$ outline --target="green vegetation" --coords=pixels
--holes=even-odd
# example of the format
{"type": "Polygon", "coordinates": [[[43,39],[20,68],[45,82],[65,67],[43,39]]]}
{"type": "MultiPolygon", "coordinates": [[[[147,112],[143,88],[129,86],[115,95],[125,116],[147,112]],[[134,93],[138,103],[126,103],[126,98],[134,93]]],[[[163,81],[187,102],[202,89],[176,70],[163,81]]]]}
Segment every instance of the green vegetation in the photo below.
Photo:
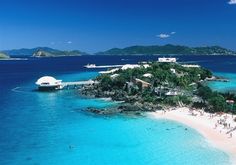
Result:
{"type": "Polygon", "coordinates": [[[204,80],[208,77],[212,77],[212,73],[208,70],[203,68],[188,68],[176,63],[161,63],[155,62],[147,64],[150,66],[145,68],[143,64],[138,68],[123,70],[121,69],[111,74],[102,74],[95,79],[101,83],[95,85],[90,89],[90,93],[97,97],[111,97],[115,100],[123,100],[127,103],[136,104],[138,103],[143,105],[150,104],[148,105],[175,106],[182,106],[184,105],[199,108],[203,108],[209,112],[229,112],[236,113],[236,104],[230,104],[225,101],[228,100],[234,100],[236,103],[236,95],[228,93],[225,94],[213,91],[208,86],[204,86],[204,80]],[[150,76],[143,76],[148,73],[150,76]],[[114,78],[113,75],[117,75],[114,78]]]}
{"type": "Polygon", "coordinates": [[[236,114],[236,95],[232,93],[221,93],[214,91],[213,91],[207,86],[205,86],[199,85],[198,92],[197,94],[202,98],[204,102],[203,102],[202,106],[206,107],[205,110],[213,113],[214,112],[230,112],[236,114]],[[226,100],[230,100],[234,102],[235,103],[227,103],[226,100]]]}
{"type": "Polygon", "coordinates": [[[224,97],[217,92],[213,92],[210,88],[206,86],[201,86],[203,87],[199,87],[198,91],[198,95],[202,98],[204,102],[207,106],[206,106],[208,111],[220,112],[221,111],[226,109],[226,101],[224,97]]]}
{"type": "Polygon", "coordinates": [[[206,69],[202,68],[186,68],[178,64],[172,63],[149,63],[150,67],[145,68],[143,66],[139,68],[123,70],[120,70],[114,73],[120,75],[115,78],[111,78],[111,74],[106,74],[100,75],[97,79],[100,83],[98,88],[103,91],[110,92],[114,93],[114,96],[117,97],[116,95],[129,96],[136,96],[135,102],[136,101],[150,102],[154,104],[161,103],[171,105],[179,105],[180,102],[187,105],[191,103],[191,98],[193,95],[193,90],[196,89],[197,83],[201,80],[203,80],[207,77],[211,77],[212,75],[210,71],[206,69]],[[175,96],[168,96],[165,94],[169,92],[179,93],[175,96]],[[137,82],[136,79],[140,79],[149,85],[143,86],[142,82],[137,82]],[[147,73],[153,76],[151,77],[143,77],[147,73]]]}
{"type": "Polygon", "coordinates": [[[96,79],[101,80],[102,84],[106,86],[110,86],[114,88],[119,88],[124,86],[127,81],[133,80],[136,78],[141,79],[151,84],[153,88],[154,87],[157,87],[161,85],[164,86],[172,88],[174,87],[178,87],[182,89],[188,89],[190,84],[194,82],[196,83],[201,80],[203,80],[207,77],[211,77],[212,75],[210,71],[206,69],[200,68],[186,68],[178,64],[172,63],[159,63],[155,62],[157,63],[152,63],[150,67],[146,68],[142,67],[133,69],[121,70],[120,70],[115,73],[120,75],[116,78],[112,80],[108,74],[101,75],[96,79]],[[142,76],[146,73],[150,73],[149,74],[153,75],[153,77],[149,78],[142,76]],[[174,69],[176,73],[172,73],[171,69],[174,69]],[[105,81],[106,83],[102,82],[105,81]]]}
{"type": "Polygon", "coordinates": [[[46,49],[46,50],[41,48],[39,49],[33,53],[33,56],[36,57],[49,57],[64,56],[76,56],[81,55],[81,52],[76,50],[72,51],[63,51],[52,49],[46,49]]]}
{"type": "Polygon", "coordinates": [[[217,46],[203,47],[191,47],[175,45],[167,44],[168,45],[160,46],[156,45],[152,46],[134,46],[123,48],[124,49],[115,48],[102,52],[96,53],[99,55],[157,55],[155,54],[164,55],[168,54],[183,55],[236,55],[236,52],[217,46]]]}
{"type": "Polygon", "coordinates": [[[11,58],[9,56],[4,53],[0,52],[0,59],[6,59],[11,58]]]}

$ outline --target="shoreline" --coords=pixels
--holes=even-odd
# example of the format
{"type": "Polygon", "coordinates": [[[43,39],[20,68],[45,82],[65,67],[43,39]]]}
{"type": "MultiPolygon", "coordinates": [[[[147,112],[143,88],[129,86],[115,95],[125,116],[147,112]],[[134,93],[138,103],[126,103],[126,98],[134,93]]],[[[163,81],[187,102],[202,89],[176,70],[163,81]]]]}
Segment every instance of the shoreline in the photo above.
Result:
{"type": "Polygon", "coordinates": [[[230,159],[231,164],[236,164],[236,130],[232,131],[232,137],[230,137],[230,133],[226,134],[231,129],[236,127],[236,122],[232,121],[236,116],[236,115],[232,116],[233,115],[226,114],[219,116],[214,116],[212,114],[201,111],[203,110],[198,110],[190,111],[189,108],[178,108],[174,110],[165,110],[153,112],[148,113],[148,116],[155,119],[164,119],[176,121],[186,125],[194,129],[202,135],[210,144],[228,154],[230,159]],[[229,123],[231,128],[224,128],[224,126],[220,124],[215,124],[221,119],[226,119],[226,122],[229,123]]]}
{"type": "Polygon", "coordinates": [[[4,59],[0,59],[0,61],[15,61],[28,60],[28,58],[8,58],[4,59]]]}

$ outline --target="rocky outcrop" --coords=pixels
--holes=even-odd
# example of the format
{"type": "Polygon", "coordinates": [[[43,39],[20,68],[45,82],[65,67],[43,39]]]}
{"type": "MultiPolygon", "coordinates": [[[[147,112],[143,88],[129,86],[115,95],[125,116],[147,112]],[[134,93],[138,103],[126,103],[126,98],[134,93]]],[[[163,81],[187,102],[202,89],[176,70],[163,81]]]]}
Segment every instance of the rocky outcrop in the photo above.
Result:
{"type": "Polygon", "coordinates": [[[121,113],[121,110],[119,108],[115,107],[103,109],[100,109],[92,107],[88,107],[87,110],[89,112],[94,113],[92,114],[103,115],[112,115],[116,114],[121,113]]]}
{"type": "Polygon", "coordinates": [[[98,115],[105,115],[124,114],[130,114],[139,115],[143,112],[151,112],[162,109],[159,105],[160,104],[155,104],[143,101],[142,97],[141,97],[137,95],[128,95],[127,91],[122,90],[118,90],[104,91],[98,86],[100,85],[94,85],[90,86],[84,85],[86,86],[82,86],[79,90],[80,94],[90,97],[95,98],[110,98],[114,101],[122,101],[125,103],[122,103],[117,106],[104,109],[100,109],[94,108],[91,107],[87,109],[87,111],[98,115]]]}
{"type": "Polygon", "coordinates": [[[54,55],[50,53],[45,51],[39,50],[40,51],[36,51],[33,55],[33,57],[50,57],[54,55]]]}
{"type": "Polygon", "coordinates": [[[153,112],[162,109],[160,106],[147,103],[141,104],[143,103],[136,102],[133,104],[127,103],[123,103],[117,106],[115,106],[103,109],[100,109],[92,107],[87,108],[87,112],[92,113],[98,115],[115,115],[119,114],[138,115],[142,115],[143,112],[153,112]]]}
{"type": "Polygon", "coordinates": [[[49,48],[45,48],[41,47],[43,48],[38,48],[38,49],[34,51],[33,56],[34,57],[54,57],[69,56],[80,56],[82,54],[87,54],[82,52],[81,52],[77,50],[67,51],[58,50],[49,48]]]}
{"type": "Polygon", "coordinates": [[[0,52],[0,59],[9,59],[10,58],[7,54],[0,52]]]}

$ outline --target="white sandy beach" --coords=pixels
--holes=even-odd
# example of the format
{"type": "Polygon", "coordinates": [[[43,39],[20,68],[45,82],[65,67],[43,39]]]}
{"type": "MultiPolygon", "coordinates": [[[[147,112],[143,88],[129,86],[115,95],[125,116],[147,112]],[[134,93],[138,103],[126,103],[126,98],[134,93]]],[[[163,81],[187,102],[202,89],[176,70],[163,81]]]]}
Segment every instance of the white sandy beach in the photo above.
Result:
{"type": "Polygon", "coordinates": [[[187,125],[193,128],[199,132],[201,134],[214,146],[227,153],[230,157],[232,164],[236,164],[236,130],[229,132],[231,130],[235,128],[236,128],[236,122],[233,121],[234,118],[236,118],[236,115],[233,116],[228,114],[219,115],[215,115],[213,116],[208,113],[204,112],[201,110],[191,110],[190,112],[189,108],[176,108],[178,109],[171,110],[159,111],[151,113],[150,112],[150,116],[159,119],[164,119],[173,120],[187,125]],[[227,122],[227,127],[226,123],[225,126],[222,124],[227,122]]]}

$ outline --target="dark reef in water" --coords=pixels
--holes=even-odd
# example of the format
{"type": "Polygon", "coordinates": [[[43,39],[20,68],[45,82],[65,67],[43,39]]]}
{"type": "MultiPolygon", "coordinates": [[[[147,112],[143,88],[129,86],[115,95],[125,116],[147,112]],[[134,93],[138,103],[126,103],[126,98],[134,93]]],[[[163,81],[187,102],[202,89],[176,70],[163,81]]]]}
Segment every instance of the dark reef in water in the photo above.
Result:
{"type": "Polygon", "coordinates": [[[143,112],[152,112],[156,110],[152,109],[147,109],[148,107],[141,105],[143,106],[138,106],[137,104],[123,103],[119,104],[121,105],[113,106],[108,108],[102,109],[95,108],[93,107],[89,107],[87,108],[87,112],[88,112],[99,115],[108,115],[106,116],[120,114],[131,115],[135,115],[139,116],[142,115],[143,112]]]}

